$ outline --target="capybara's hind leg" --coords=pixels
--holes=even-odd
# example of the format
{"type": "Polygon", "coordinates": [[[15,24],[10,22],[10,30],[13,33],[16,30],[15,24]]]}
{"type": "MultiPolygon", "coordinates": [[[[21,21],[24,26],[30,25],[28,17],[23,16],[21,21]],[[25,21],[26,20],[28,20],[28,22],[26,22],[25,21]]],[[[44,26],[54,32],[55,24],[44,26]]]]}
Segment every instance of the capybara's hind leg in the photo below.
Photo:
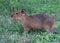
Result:
{"type": "Polygon", "coordinates": [[[57,34],[57,32],[53,26],[50,30],[51,30],[51,33],[56,34],[57,34]]]}
{"type": "Polygon", "coordinates": [[[45,25],[44,28],[46,32],[51,33],[50,28],[48,25],[45,25]]]}
{"type": "Polygon", "coordinates": [[[47,25],[45,25],[44,28],[46,32],[56,34],[57,32],[52,25],[52,27],[51,27],[47,25]]]}
{"type": "Polygon", "coordinates": [[[52,31],[53,34],[57,34],[57,32],[54,28],[52,31]]]}

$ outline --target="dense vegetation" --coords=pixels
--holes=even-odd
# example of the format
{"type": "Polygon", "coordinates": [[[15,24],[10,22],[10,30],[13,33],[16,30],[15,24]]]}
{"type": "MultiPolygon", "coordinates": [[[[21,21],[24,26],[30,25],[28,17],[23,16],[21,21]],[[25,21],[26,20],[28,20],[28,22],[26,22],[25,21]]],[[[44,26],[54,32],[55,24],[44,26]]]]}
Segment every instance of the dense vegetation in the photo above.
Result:
{"type": "Polygon", "coordinates": [[[60,43],[60,30],[59,32],[60,28],[60,20],[59,22],[60,18],[60,0],[0,0],[0,43],[25,43],[23,41],[24,39],[32,43],[60,43]],[[55,18],[56,19],[56,23],[55,27],[58,32],[58,34],[48,34],[47,32],[43,32],[39,30],[33,31],[32,30],[29,34],[28,33],[26,37],[24,36],[22,36],[23,28],[20,21],[15,21],[10,19],[12,18],[10,17],[12,13],[12,12],[16,11],[20,9],[22,9],[22,8],[26,9],[27,13],[29,13],[31,15],[34,13],[45,13],[55,18]]]}

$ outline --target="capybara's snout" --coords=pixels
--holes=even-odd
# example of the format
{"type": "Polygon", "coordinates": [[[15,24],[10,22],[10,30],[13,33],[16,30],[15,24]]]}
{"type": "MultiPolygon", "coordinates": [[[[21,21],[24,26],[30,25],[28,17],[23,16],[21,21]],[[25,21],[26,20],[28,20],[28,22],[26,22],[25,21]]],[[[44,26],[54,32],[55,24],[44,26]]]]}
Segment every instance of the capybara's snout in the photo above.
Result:
{"type": "Polygon", "coordinates": [[[14,15],[11,15],[12,20],[14,17],[14,15]]]}
{"type": "Polygon", "coordinates": [[[16,19],[15,15],[13,13],[11,16],[12,19],[16,19]]]}
{"type": "Polygon", "coordinates": [[[16,12],[12,14],[11,17],[12,19],[16,20],[20,18],[20,17],[16,12]]]}

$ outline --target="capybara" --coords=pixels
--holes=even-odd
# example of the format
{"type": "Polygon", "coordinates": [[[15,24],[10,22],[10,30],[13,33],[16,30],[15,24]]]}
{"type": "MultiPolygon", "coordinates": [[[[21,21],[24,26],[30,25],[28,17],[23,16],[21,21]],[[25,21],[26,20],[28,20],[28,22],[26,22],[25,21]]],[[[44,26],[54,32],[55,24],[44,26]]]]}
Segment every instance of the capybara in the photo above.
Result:
{"type": "Polygon", "coordinates": [[[56,32],[54,28],[55,23],[55,19],[54,19],[51,17],[45,14],[40,14],[30,15],[29,17],[28,13],[26,13],[24,9],[22,9],[18,11],[13,13],[11,16],[13,19],[22,21],[23,26],[24,28],[24,32],[28,32],[31,28],[31,30],[36,29],[43,29],[47,32],[52,33],[50,32],[55,33],[56,32]]]}

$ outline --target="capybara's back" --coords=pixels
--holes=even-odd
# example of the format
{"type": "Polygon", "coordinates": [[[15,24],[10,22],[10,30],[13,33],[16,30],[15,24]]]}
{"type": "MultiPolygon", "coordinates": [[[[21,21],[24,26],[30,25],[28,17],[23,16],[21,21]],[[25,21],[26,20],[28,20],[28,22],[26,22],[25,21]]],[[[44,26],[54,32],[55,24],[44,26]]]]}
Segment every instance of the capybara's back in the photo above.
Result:
{"type": "Polygon", "coordinates": [[[12,18],[15,19],[21,20],[23,22],[24,32],[27,32],[31,29],[43,29],[47,31],[48,32],[52,32],[52,33],[56,32],[54,28],[55,22],[55,20],[51,17],[45,14],[38,14],[30,16],[23,10],[18,11],[17,13],[13,13],[12,18]]]}

